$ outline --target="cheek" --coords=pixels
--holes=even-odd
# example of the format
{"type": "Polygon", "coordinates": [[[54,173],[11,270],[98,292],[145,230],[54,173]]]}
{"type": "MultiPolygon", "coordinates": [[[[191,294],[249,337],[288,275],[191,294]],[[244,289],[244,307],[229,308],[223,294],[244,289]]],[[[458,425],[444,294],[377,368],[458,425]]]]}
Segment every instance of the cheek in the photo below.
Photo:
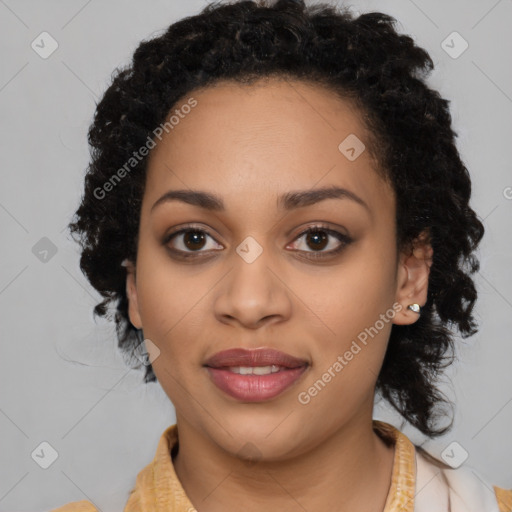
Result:
{"type": "MultiPolygon", "coordinates": [[[[355,257],[343,265],[331,268],[330,273],[317,278],[313,281],[303,282],[298,292],[299,296],[306,298],[305,305],[321,319],[324,325],[326,336],[330,339],[337,340],[343,344],[349,339],[355,338],[360,332],[374,324],[392,305],[395,299],[395,291],[393,278],[394,272],[389,263],[390,258],[379,258],[375,256],[370,256],[369,252],[359,251],[364,257],[355,257]]],[[[372,253],[377,253],[374,247],[372,253]]]]}
{"type": "Polygon", "coordinates": [[[391,258],[372,256],[379,253],[373,248],[371,253],[361,251],[369,257],[354,258],[349,266],[341,268],[329,278],[329,287],[322,294],[318,288],[309,298],[308,303],[328,329],[325,336],[316,335],[317,345],[314,354],[317,364],[302,391],[307,391],[308,386],[314,386],[310,390],[313,394],[318,392],[318,399],[311,399],[318,404],[325,402],[334,407],[340,400],[340,406],[344,409],[357,406],[365,397],[373,392],[374,385],[384,358],[395,312],[393,308],[394,301],[393,272],[390,264],[391,258]]]}
{"type": "Polygon", "coordinates": [[[175,271],[170,273],[168,266],[160,267],[156,265],[144,265],[141,259],[141,269],[138,286],[139,307],[145,338],[150,339],[160,350],[159,357],[153,361],[153,367],[158,379],[167,380],[169,375],[175,376],[183,374],[187,370],[197,366],[198,353],[204,345],[204,324],[207,313],[208,301],[204,299],[210,287],[205,284],[201,286],[192,284],[190,277],[175,271]]]}
{"type": "Polygon", "coordinates": [[[139,309],[145,334],[152,335],[158,340],[164,342],[166,335],[172,331],[174,325],[186,314],[187,306],[187,294],[182,291],[187,289],[185,286],[184,277],[179,275],[176,271],[172,272],[169,259],[164,250],[158,247],[155,241],[146,236],[141,239],[137,263],[137,290],[139,309]]]}
{"type": "Polygon", "coordinates": [[[394,259],[394,254],[389,244],[382,242],[369,246],[360,252],[360,257],[355,260],[354,264],[344,276],[343,291],[341,291],[345,306],[354,315],[350,318],[360,325],[361,329],[368,327],[378,319],[380,314],[384,313],[394,302],[396,292],[394,278],[395,274],[394,259]]]}
{"type": "Polygon", "coordinates": [[[310,376],[297,392],[297,399],[308,414],[323,418],[323,426],[334,425],[338,424],[340,419],[346,417],[373,402],[375,384],[385,354],[390,327],[389,323],[376,334],[370,333],[364,343],[356,337],[349,337],[339,340],[336,347],[329,346],[324,354],[317,353],[320,357],[310,376]],[[325,411],[330,411],[326,416],[325,411]]]}

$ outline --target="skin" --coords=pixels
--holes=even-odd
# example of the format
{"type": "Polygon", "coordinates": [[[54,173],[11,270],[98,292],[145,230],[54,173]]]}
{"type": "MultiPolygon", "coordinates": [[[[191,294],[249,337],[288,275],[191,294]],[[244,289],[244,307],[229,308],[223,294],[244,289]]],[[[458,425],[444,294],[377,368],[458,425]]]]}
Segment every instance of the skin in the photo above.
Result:
{"type": "Polygon", "coordinates": [[[414,251],[396,252],[394,190],[378,176],[368,149],[352,162],[337,147],[350,133],[370,145],[359,111],[324,87],[303,82],[274,79],[246,85],[225,82],[193,92],[198,105],[164,136],[150,154],[141,214],[136,268],[130,261],[126,269],[130,322],[158,347],[161,353],[152,363],[155,375],[175,407],[180,442],[174,468],[188,496],[199,512],[229,510],[240,502],[247,511],[276,510],[291,511],[344,510],[382,511],[390,488],[394,453],[371,428],[376,379],[383,361],[392,324],[412,324],[419,318],[406,305],[426,302],[432,250],[426,238],[419,239],[414,251]],[[271,347],[309,361],[310,367],[292,387],[273,399],[258,403],[242,402],[228,396],[213,384],[203,363],[216,352],[235,347],[271,347]],[[374,324],[396,302],[403,307],[322,390],[305,405],[298,401],[298,393],[306,391],[347,351],[360,332],[374,324]],[[276,199],[281,194],[333,185],[348,189],[365,201],[367,209],[351,199],[330,199],[291,211],[278,210],[276,199]],[[180,189],[204,190],[222,197],[226,211],[210,211],[178,201],[164,202],[151,211],[153,205],[166,191],[180,189]],[[338,248],[341,242],[332,234],[321,250],[301,232],[320,223],[353,239],[340,253],[321,260],[307,259],[312,254],[338,248]],[[207,233],[202,244],[182,234],[165,244],[164,235],[188,222],[207,233]],[[235,250],[248,235],[254,238],[264,251],[249,264],[235,250]],[[198,255],[190,262],[181,260],[168,251],[169,247],[198,255]],[[250,462],[248,452],[256,452],[257,461],[250,462]]]}

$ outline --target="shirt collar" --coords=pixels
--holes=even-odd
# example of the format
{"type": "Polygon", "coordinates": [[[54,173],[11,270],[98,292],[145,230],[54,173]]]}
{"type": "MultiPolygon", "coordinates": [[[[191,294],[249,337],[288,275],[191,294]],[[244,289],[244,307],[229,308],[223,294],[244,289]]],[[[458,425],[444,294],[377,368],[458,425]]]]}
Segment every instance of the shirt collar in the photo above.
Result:
{"type": "MultiPolygon", "coordinates": [[[[166,429],[161,436],[153,461],[138,474],[135,487],[131,492],[125,508],[123,512],[196,512],[181,484],[175,471],[170,451],[178,444],[178,431],[177,424],[173,424],[166,429]]],[[[415,448],[411,441],[402,433],[392,425],[378,420],[373,420],[373,429],[382,438],[386,439],[395,446],[395,450],[391,484],[383,512],[391,512],[397,510],[404,512],[413,512],[416,475],[415,448]]]]}

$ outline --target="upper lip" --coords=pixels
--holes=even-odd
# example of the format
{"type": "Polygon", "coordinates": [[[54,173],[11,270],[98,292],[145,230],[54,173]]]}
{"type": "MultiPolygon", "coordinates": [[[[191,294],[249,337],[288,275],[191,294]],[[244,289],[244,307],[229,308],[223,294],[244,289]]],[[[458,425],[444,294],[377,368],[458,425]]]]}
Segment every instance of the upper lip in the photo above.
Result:
{"type": "Polygon", "coordinates": [[[258,367],[275,365],[290,368],[295,368],[304,366],[308,364],[305,360],[292,356],[283,352],[268,348],[255,349],[251,350],[242,348],[235,348],[216,353],[207,360],[204,365],[210,367],[216,368],[227,367],[237,367],[241,366],[250,367],[258,367]]]}

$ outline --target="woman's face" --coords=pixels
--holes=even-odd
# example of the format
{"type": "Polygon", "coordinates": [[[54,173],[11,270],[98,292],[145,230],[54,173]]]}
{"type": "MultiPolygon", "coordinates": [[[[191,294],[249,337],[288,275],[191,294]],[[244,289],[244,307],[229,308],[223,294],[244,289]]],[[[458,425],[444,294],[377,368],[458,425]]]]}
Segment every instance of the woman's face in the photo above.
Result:
{"type": "Polygon", "coordinates": [[[392,323],[413,323],[418,316],[405,307],[426,298],[424,271],[408,269],[395,248],[395,200],[393,191],[376,173],[366,145],[368,141],[358,112],[323,88],[296,81],[275,80],[250,86],[225,82],[192,95],[197,105],[180,110],[189,97],[173,107],[181,112],[150,155],[141,213],[136,274],[129,273],[127,284],[130,302],[130,320],[161,351],[152,364],[158,380],[176,408],[178,424],[185,424],[234,455],[250,440],[264,459],[279,459],[303,453],[342,427],[371,418],[375,384],[384,357],[392,323]],[[288,388],[275,391],[275,374],[259,379],[258,390],[247,391],[242,383],[258,376],[227,374],[227,369],[213,371],[204,365],[217,352],[235,348],[255,349],[263,347],[278,350],[302,360],[303,366],[287,380],[288,388]],[[197,191],[216,197],[200,205],[177,199],[162,199],[166,193],[180,190],[189,195],[197,191]],[[313,192],[333,188],[345,189],[347,193],[311,196],[313,192]],[[234,394],[213,382],[218,377],[234,394]],[[185,227],[191,231],[168,238],[185,227]],[[307,228],[316,228],[311,234],[302,234],[307,228]]]}

